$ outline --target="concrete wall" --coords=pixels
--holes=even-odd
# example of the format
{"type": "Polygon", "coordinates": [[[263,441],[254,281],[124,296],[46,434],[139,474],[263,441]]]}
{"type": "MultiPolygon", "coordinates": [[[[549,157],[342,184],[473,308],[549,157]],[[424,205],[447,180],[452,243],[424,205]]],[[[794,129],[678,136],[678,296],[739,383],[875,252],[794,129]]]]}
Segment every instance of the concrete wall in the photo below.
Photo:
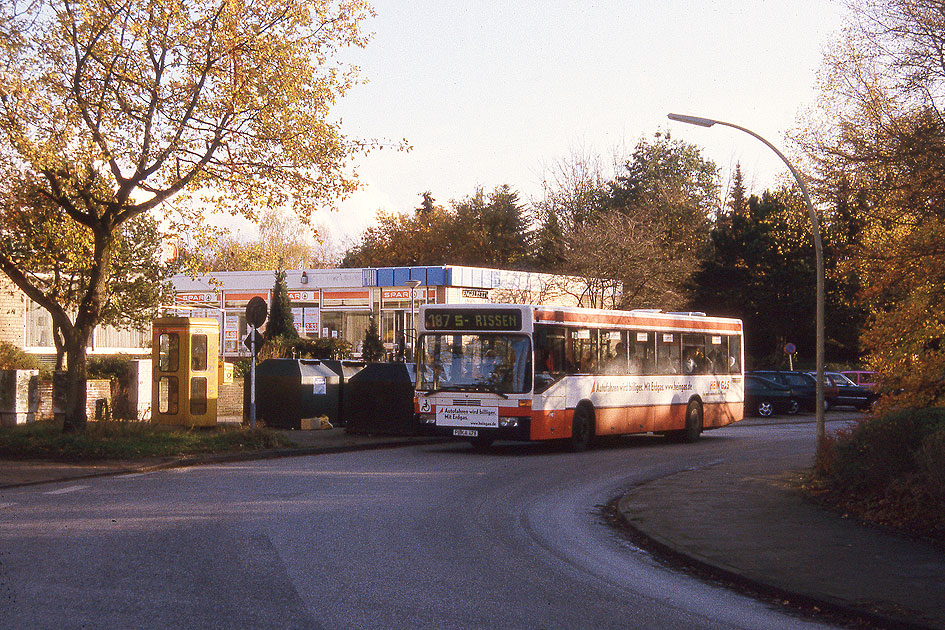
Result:
{"type": "Polygon", "coordinates": [[[11,426],[35,421],[38,404],[38,370],[0,370],[0,426],[11,426]]]}

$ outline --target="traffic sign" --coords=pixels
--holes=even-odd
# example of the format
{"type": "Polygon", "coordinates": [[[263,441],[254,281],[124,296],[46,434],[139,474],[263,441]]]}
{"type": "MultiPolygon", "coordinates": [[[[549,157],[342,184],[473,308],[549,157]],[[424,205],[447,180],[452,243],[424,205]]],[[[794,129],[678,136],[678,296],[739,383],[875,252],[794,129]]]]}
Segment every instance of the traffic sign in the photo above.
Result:
{"type": "Polygon", "coordinates": [[[253,328],[250,333],[247,334],[243,342],[246,347],[252,352],[254,357],[258,354],[264,342],[264,339],[257,329],[253,328]]]}
{"type": "Polygon", "coordinates": [[[248,324],[254,328],[261,327],[266,320],[268,315],[268,310],[266,302],[260,296],[255,296],[248,302],[246,309],[246,319],[248,324]]]}
{"type": "Polygon", "coordinates": [[[792,355],[796,353],[797,349],[794,343],[787,343],[784,347],[784,352],[789,355],[792,355]]]}

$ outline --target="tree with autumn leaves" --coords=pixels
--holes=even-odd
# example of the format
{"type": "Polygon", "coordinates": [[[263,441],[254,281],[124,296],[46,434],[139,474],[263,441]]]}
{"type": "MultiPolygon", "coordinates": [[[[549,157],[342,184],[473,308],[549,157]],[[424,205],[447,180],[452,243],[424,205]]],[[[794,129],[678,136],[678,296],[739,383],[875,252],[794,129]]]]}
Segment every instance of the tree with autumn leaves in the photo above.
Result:
{"type": "MultiPolygon", "coordinates": [[[[33,188],[14,189],[11,195],[0,197],[0,254],[17,266],[32,285],[51,301],[61,306],[68,312],[76,310],[89,289],[88,284],[94,264],[94,241],[92,231],[62,214],[58,208],[33,188]]],[[[111,266],[112,271],[105,282],[99,323],[122,329],[146,329],[157,314],[158,305],[173,302],[173,290],[169,279],[178,267],[175,261],[163,261],[161,234],[156,221],[148,215],[139,215],[125,222],[118,231],[111,266]]],[[[60,319],[53,322],[53,340],[57,351],[56,370],[64,367],[66,343],[60,319]]]]}
{"type": "Polygon", "coordinates": [[[855,277],[862,290],[859,298],[868,315],[862,338],[869,365],[882,374],[887,407],[938,406],[945,404],[945,246],[945,60],[940,53],[945,47],[945,25],[940,4],[899,0],[861,0],[855,3],[857,13],[842,39],[829,53],[823,76],[822,108],[798,137],[810,159],[822,198],[833,201],[847,216],[855,237],[844,254],[845,272],[855,277]]]}
{"type": "Polygon", "coordinates": [[[421,265],[450,263],[455,264],[521,269],[528,265],[529,247],[528,221],[524,207],[517,193],[507,186],[499,186],[489,193],[480,188],[469,196],[452,202],[449,207],[436,204],[430,193],[424,193],[422,205],[412,214],[378,213],[376,226],[370,227],[362,234],[360,242],[348,250],[342,262],[343,267],[421,265]]]}
{"type": "MultiPolygon", "coordinates": [[[[49,312],[63,339],[68,368],[65,430],[85,427],[86,348],[93,330],[103,319],[123,228],[136,218],[159,212],[170,230],[186,224],[196,234],[207,204],[254,219],[257,207],[289,207],[305,218],[317,205],[331,205],[355,187],[345,165],[364,145],[347,139],[329,117],[331,105],[357,80],[355,72],[336,63],[340,48],[366,45],[360,25],[373,11],[361,0],[263,0],[249,4],[215,0],[132,0],[117,4],[101,0],[13,0],[0,7],[0,167],[4,197],[24,196],[31,205],[47,205],[61,224],[81,226],[91,244],[84,289],[72,305],[43,290],[16,256],[0,249],[0,269],[31,299],[49,312]]],[[[4,224],[4,241],[12,227],[4,224]]]]}

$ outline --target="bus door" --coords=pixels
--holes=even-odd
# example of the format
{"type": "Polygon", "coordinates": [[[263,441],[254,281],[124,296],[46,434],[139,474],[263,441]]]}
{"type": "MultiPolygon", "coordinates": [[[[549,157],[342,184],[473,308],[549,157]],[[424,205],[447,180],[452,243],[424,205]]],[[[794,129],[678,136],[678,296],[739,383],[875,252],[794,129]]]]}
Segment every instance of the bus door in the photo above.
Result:
{"type": "Polygon", "coordinates": [[[567,402],[564,388],[556,385],[566,375],[567,351],[567,340],[565,327],[541,325],[535,327],[533,338],[534,346],[534,391],[532,412],[531,439],[548,439],[566,437],[570,432],[570,418],[566,409],[567,402]]]}

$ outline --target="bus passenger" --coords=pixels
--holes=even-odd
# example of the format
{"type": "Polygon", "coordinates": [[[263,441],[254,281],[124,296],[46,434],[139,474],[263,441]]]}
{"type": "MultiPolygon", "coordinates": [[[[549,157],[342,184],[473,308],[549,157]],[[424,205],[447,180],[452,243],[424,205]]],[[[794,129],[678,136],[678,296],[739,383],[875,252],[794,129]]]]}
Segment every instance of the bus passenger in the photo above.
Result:
{"type": "Polygon", "coordinates": [[[606,367],[606,372],[609,374],[626,374],[628,369],[627,362],[627,355],[626,344],[621,341],[616,344],[615,349],[615,355],[609,358],[606,367]]]}
{"type": "Polygon", "coordinates": [[[637,355],[635,347],[631,345],[630,349],[629,366],[629,374],[639,375],[644,373],[642,357],[637,355]]]}

